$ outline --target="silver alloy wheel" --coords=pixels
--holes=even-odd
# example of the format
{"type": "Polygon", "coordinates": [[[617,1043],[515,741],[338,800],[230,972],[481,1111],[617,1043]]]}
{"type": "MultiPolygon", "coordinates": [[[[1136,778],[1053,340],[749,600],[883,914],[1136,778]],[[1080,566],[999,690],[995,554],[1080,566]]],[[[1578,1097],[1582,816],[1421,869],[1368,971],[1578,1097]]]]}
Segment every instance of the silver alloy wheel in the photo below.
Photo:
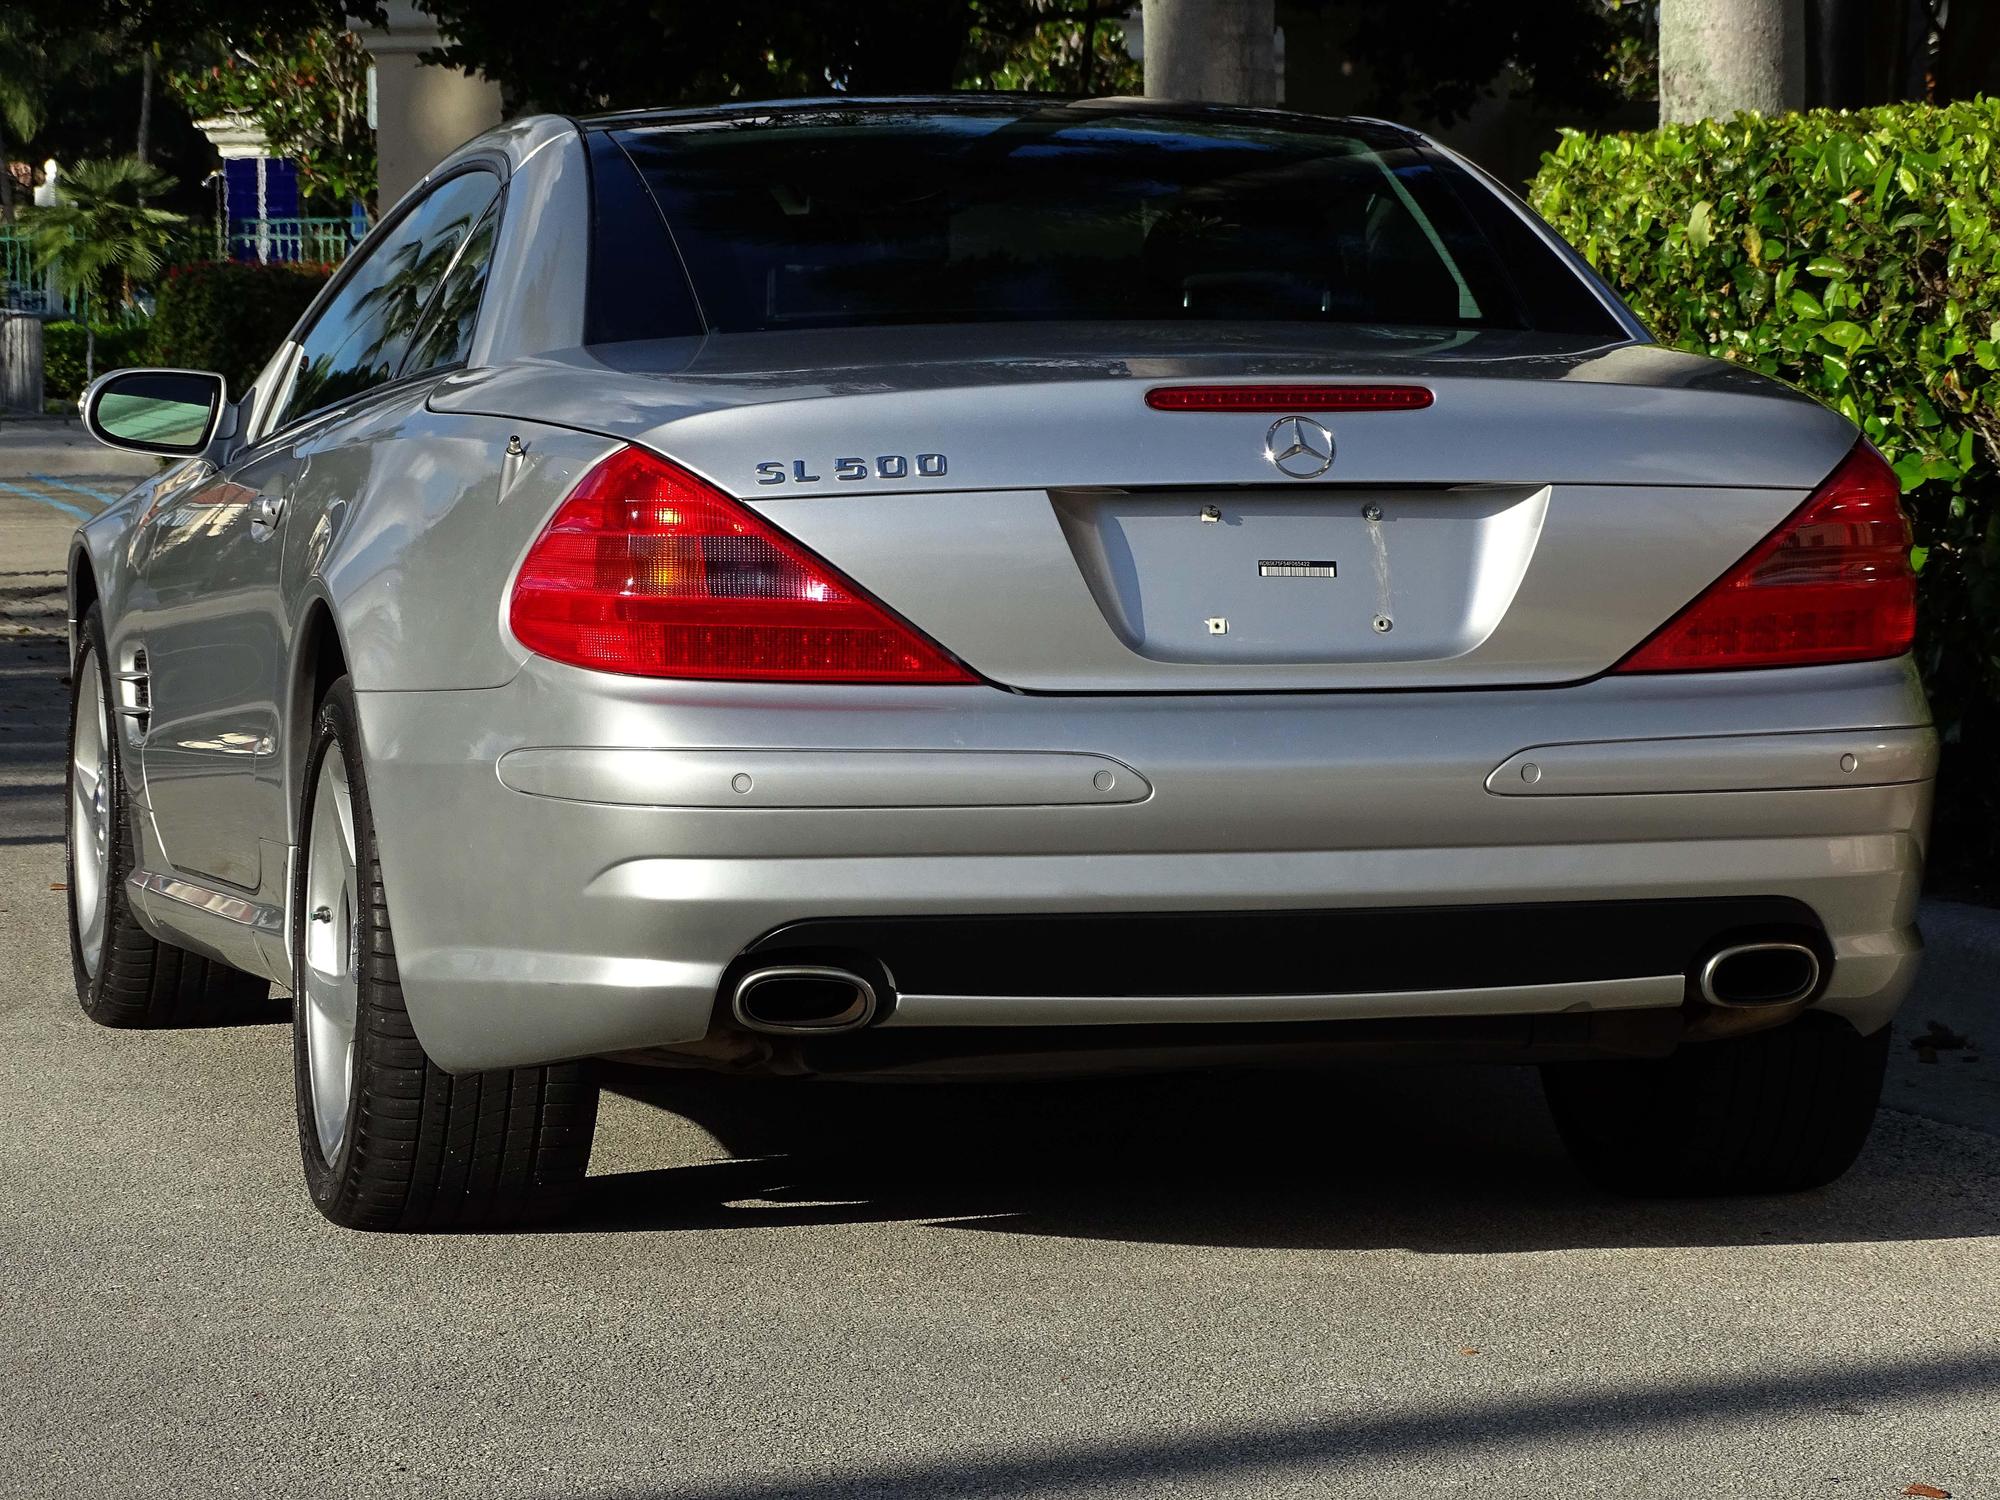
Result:
{"type": "Polygon", "coordinates": [[[86,652],[75,666],[80,688],[71,745],[70,841],[72,852],[70,895],[85,973],[94,979],[102,963],[102,948],[107,928],[111,849],[109,763],[109,732],[101,672],[94,652],[86,652]]]}
{"type": "Polygon", "coordinates": [[[356,921],[357,882],[351,792],[338,742],[326,748],[315,787],[305,860],[303,961],[298,1000],[304,1007],[307,1072],[315,1127],[323,1158],[332,1165],[343,1143],[353,1077],[353,1051],[358,1012],[358,925],[356,921]]]}

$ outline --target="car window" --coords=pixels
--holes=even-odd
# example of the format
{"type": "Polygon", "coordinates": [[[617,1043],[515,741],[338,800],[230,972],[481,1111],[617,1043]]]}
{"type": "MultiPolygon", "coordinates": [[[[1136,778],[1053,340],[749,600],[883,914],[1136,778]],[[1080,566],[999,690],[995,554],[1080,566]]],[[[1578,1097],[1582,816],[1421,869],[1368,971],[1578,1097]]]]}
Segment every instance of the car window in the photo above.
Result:
{"type": "Polygon", "coordinates": [[[598,344],[701,334],[705,330],[677,250],[649,190],[625,151],[607,133],[593,132],[589,136],[593,209],[585,343],[598,344]]]}
{"type": "Polygon", "coordinates": [[[468,356],[481,299],[496,242],[499,216],[497,203],[489,207],[466,241],[457,261],[452,265],[412,341],[400,374],[408,376],[435,369],[464,364],[468,356]]]}
{"type": "Polygon", "coordinates": [[[396,378],[417,325],[454,253],[499,191],[499,178],[491,172],[475,171],[453,176],[437,186],[357,264],[304,336],[297,379],[274,425],[278,427],[396,378]]]}
{"type": "Polygon", "coordinates": [[[650,190],[651,203],[627,193],[623,224],[607,224],[600,185],[598,269],[629,284],[595,288],[594,308],[613,321],[668,257],[641,271],[602,253],[604,237],[648,234],[628,221],[651,212],[664,219],[708,326],[716,331],[1033,319],[1253,320],[1549,330],[1618,336],[1621,330],[1584,281],[1490,189],[1426,144],[1385,126],[1252,115],[1191,118],[1159,112],[998,106],[935,111],[913,106],[825,106],[755,116],[614,126],[611,132],[650,190]]]}

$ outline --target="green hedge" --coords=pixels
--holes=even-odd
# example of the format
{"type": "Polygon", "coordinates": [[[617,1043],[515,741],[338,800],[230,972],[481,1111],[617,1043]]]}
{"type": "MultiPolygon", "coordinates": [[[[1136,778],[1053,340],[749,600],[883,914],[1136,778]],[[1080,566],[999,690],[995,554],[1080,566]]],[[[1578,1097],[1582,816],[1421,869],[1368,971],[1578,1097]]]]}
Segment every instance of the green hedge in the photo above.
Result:
{"type": "Polygon", "coordinates": [[[1727,358],[1796,384],[1857,422],[1896,467],[1915,523],[1920,584],[1919,660],[1947,746],[1936,854],[1964,875],[2000,854],[2000,148],[2000,101],[1985,99],[1938,107],[1913,105],[1708,122],[1598,139],[1571,131],[1545,160],[1530,192],[1534,206],[1618,288],[1662,342],[1727,358]]]}
{"type": "Polygon", "coordinates": [[[263,367],[329,276],[332,268],[323,265],[198,262],[172,267],[157,288],[149,358],[157,365],[218,371],[227,378],[232,395],[240,393],[263,367]]]}
{"type": "MultiPolygon", "coordinates": [[[[71,321],[53,321],[43,326],[44,394],[46,402],[68,409],[73,407],[86,383],[86,331],[83,324],[71,321]]],[[[95,326],[95,371],[99,374],[125,366],[145,364],[148,332],[145,324],[95,326]]]]}

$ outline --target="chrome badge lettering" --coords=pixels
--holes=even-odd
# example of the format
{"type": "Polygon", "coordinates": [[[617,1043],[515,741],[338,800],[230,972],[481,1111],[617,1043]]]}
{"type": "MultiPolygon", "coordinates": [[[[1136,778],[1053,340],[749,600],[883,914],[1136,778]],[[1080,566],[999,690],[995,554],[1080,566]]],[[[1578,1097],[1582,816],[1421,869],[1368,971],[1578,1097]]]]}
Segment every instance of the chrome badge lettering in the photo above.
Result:
{"type": "MultiPolygon", "coordinates": [[[[872,479],[896,481],[914,477],[933,479],[945,477],[948,472],[948,459],[943,453],[920,453],[913,456],[890,454],[868,458],[853,456],[836,458],[832,465],[833,478],[844,483],[872,479]]],[[[811,484],[821,482],[821,476],[807,459],[761,461],[755,465],[758,485],[776,485],[788,483],[811,484]]]]}

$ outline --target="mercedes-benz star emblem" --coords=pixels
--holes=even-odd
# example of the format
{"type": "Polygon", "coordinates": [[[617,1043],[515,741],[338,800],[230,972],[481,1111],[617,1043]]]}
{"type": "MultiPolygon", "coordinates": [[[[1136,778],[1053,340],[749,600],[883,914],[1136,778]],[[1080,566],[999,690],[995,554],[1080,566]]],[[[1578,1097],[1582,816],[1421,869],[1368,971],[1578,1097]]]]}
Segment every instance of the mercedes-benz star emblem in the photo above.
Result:
{"type": "Polygon", "coordinates": [[[1292,416],[1279,419],[1270,427],[1265,444],[1266,457],[1285,475],[1298,479],[1310,479],[1325,473],[1334,461],[1335,441],[1326,427],[1308,418],[1292,416]]]}

